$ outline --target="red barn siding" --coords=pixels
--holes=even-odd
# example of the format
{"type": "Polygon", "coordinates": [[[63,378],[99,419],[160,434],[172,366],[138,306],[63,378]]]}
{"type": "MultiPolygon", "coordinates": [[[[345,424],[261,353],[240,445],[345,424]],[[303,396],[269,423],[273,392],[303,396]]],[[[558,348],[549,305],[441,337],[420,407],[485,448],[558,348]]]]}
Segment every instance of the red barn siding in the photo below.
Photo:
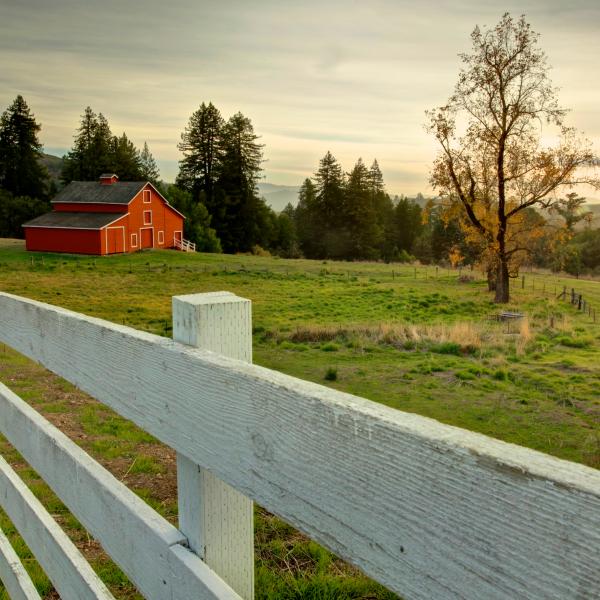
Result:
{"type": "Polygon", "coordinates": [[[25,229],[26,245],[26,249],[30,251],[39,251],[58,252],[82,254],[102,254],[101,230],[64,229],[29,227],[25,229]]]}

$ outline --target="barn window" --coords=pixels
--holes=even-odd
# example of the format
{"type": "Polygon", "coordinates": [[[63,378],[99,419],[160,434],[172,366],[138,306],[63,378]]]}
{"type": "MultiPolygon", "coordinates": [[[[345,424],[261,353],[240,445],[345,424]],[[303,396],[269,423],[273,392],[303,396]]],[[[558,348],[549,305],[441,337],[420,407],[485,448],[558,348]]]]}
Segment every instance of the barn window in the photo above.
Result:
{"type": "Polygon", "coordinates": [[[160,244],[164,244],[164,231],[159,231],[158,234],[158,243],[160,244]]]}
{"type": "Polygon", "coordinates": [[[131,236],[131,246],[133,247],[137,247],[138,244],[137,235],[136,233],[132,233],[131,236]]]}
{"type": "Polygon", "coordinates": [[[143,193],[143,202],[146,203],[151,203],[151,191],[149,190],[144,190],[143,193]]]}
{"type": "Polygon", "coordinates": [[[152,224],[152,211],[144,211],[143,214],[144,223],[145,225],[149,225],[152,224]]]}

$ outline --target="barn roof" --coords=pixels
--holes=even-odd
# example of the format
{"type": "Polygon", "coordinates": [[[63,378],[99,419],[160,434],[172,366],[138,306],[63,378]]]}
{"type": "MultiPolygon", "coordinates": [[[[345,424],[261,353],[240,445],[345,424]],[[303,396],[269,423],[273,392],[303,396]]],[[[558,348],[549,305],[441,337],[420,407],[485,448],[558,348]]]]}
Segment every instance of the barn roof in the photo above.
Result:
{"type": "Polygon", "coordinates": [[[23,227],[89,229],[99,230],[126,215],[122,213],[103,213],[81,212],[64,212],[63,211],[46,213],[23,224],[23,227]]]}
{"type": "Polygon", "coordinates": [[[94,181],[73,181],[59,192],[52,202],[55,203],[86,203],[119,204],[128,204],[139,191],[145,186],[147,182],[116,182],[109,185],[94,181]]]}

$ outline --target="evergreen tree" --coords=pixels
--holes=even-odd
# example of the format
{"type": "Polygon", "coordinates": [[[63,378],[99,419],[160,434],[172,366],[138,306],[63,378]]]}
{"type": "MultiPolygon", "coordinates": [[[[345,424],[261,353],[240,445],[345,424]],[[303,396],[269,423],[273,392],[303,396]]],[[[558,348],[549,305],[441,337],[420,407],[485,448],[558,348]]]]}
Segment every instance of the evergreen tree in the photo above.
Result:
{"type": "Polygon", "coordinates": [[[124,132],[120,137],[112,137],[109,157],[110,161],[108,168],[104,169],[107,172],[111,172],[116,173],[121,181],[137,181],[144,180],[142,169],[142,165],[139,152],[131,141],[127,137],[124,132]]]}
{"type": "Polygon", "coordinates": [[[276,236],[272,247],[277,254],[285,258],[298,258],[300,254],[294,216],[294,209],[289,203],[283,211],[276,216],[276,236]]]}
{"type": "Polygon", "coordinates": [[[156,167],[153,157],[148,151],[144,158],[148,162],[144,165],[139,151],[124,132],[121,136],[113,136],[107,118],[101,113],[97,114],[88,106],[82,116],[80,125],[75,136],[75,141],[73,147],[68,153],[63,162],[61,177],[64,183],[68,183],[73,180],[82,181],[97,181],[100,175],[104,173],[116,173],[121,181],[135,181],[146,180],[144,168],[152,170],[152,163],[156,167]]]}
{"type": "Polygon", "coordinates": [[[324,255],[323,234],[323,229],[317,204],[315,186],[311,179],[307,178],[300,187],[297,206],[294,212],[294,217],[300,249],[304,256],[308,258],[316,258],[324,255]]]}
{"type": "Polygon", "coordinates": [[[383,231],[378,221],[375,202],[378,193],[383,193],[383,178],[377,183],[372,176],[372,172],[367,169],[360,157],[353,169],[348,175],[347,183],[345,188],[344,217],[344,225],[348,233],[348,246],[345,250],[345,257],[352,259],[377,259],[380,254],[380,246],[383,240],[383,231]]]}
{"type": "Polygon", "coordinates": [[[313,178],[315,183],[316,199],[316,214],[319,222],[322,252],[317,257],[343,258],[347,249],[348,241],[347,232],[343,225],[344,201],[344,191],[345,181],[342,168],[329,150],[319,163],[319,167],[313,178]]]}
{"type": "Polygon", "coordinates": [[[184,157],[180,162],[180,171],[177,178],[177,185],[191,192],[194,200],[197,201],[201,192],[205,195],[206,201],[209,206],[214,205],[214,194],[215,186],[219,173],[222,151],[224,121],[219,111],[210,101],[209,104],[202,103],[199,109],[193,113],[189,120],[188,125],[181,136],[181,142],[178,146],[179,150],[183,152],[184,157]]]}
{"type": "Polygon", "coordinates": [[[384,184],[383,175],[379,167],[378,162],[375,158],[368,173],[368,182],[370,191],[374,199],[377,195],[385,193],[385,188],[384,184]]]}
{"type": "Polygon", "coordinates": [[[19,94],[14,101],[4,112],[0,118],[0,187],[17,196],[25,195],[37,198],[44,198],[47,192],[48,174],[46,170],[40,162],[42,146],[38,140],[37,135],[41,128],[35,119],[23,97],[19,94]]]}
{"type": "Polygon", "coordinates": [[[160,174],[155,160],[148,147],[147,142],[144,142],[144,146],[142,151],[139,156],[142,180],[149,181],[155,186],[159,185],[160,174]]]}
{"type": "Polygon", "coordinates": [[[220,242],[214,229],[210,227],[211,222],[211,218],[204,204],[193,200],[191,193],[176,186],[171,185],[166,192],[166,196],[172,206],[186,216],[184,223],[184,237],[189,240],[195,243],[197,251],[220,253],[222,250],[220,242]]]}
{"type": "Polygon", "coordinates": [[[423,229],[422,216],[422,208],[415,202],[403,196],[397,203],[394,209],[394,219],[393,223],[395,232],[394,237],[394,244],[399,252],[405,251],[409,253],[413,252],[413,246],[416,240],[420,235],[423,229]]]}
{"type": "Polygon", "coordinates": [[[22,224],[50,210],[50,204],[47,200],[25,196],[13,196],[10,192],[0,189],[0,238],[24,238],[24,231],[22,224]]]}
{"type": "Polygon", "coordinates": [[[261,170],[263,144],[259,144],[250,119],[238,112],[229,119],[222,132],[222,159],[216,193],[212,203],[207,197],[207,207],[213,219],[213,224],[226,252],[249,251],[257,244],[264,245],[268,237],[268,229],[271,224],[272,212],[262,198],[258,196],[257,183],[261,170]]]}
{"type": "Polygon", "coordinates": [[[64,183],[68,183],[73,180],[82,181],[95,181],[102,173],[112,169],[112,137],[107,120],[102,114],[97,115],[88,105],[82,116],[80,125],[75,136],[75,143],[64,159],[61,177],[64,183]]]}
{"type": "Polygon", "coordinates": [[[342,168],[333,155],[328,151],[319,163],[319,167],[313,178],[315,183],[317,205],[322,218],[327,229],[333,229],[337,225],[341,207],[343,206],[343,197],[345,180],[342,168]]]}
{"type": "Polygon", "coordinates": [[[117,169],[118,161],[118,157],[122,156],[125,159],[128,153],[126,137],[124,133],[121,139],[112,135],[110,127],[106,118],[102,113],[98,113],[96,127],[92,141],[91,154],[91,163],[92,169],[90,175],[90,180],[97,180],[100,175],[104,173],[116,173],[121,178],[126,180],[117,169]]]}

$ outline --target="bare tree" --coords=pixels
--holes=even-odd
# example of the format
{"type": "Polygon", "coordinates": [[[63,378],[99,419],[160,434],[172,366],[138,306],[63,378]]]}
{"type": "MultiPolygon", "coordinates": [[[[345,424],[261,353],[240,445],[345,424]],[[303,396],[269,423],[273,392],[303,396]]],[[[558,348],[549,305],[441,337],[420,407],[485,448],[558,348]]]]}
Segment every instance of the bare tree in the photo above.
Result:
{"type": "Polygon", "coordinates": [[[495,279],[495,302],[505,303],[509,301],[509,282],[513,265],[512,258],[525,250],[516,235],[511,237],[511,227],[523,221],[521,212],[535,206],[552,207],[558,200],[557,191],[584,183],[600,188],[600,180],[594,176],[596,163],[590,143],[580,138],[575,130],[564,125],[566,110],[558,105],[556,90],[550,82],[545,54],[538,46],[538,34],[533,32],[523,16],[516,21],[507,13],[495,27],[481,31],[477,26],[472,34],[472,52],[459,55],[463,64],[454,92],[446,105],[428,112],[429,122],[428,129],[437,139],[442,149],[432,169],[431,183],[446,202],[459,206],[469,227],[481,240],[488,258],[488,266],[495,279]],[[542,139],[545,125],[557,135],[558,143],[552,147],[543,146],[542,139]]]}

